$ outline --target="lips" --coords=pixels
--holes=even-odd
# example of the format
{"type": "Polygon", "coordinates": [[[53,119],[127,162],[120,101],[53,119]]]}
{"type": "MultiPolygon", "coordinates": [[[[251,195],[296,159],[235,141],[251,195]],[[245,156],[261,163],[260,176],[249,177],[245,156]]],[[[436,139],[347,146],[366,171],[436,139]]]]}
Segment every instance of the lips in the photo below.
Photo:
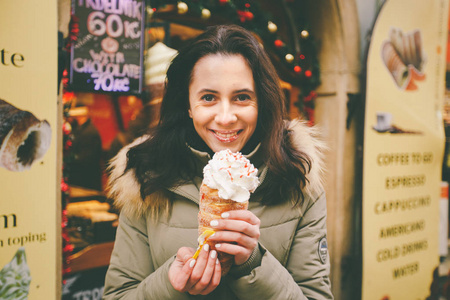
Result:
{"type": "Polygon", "coordinates": [[[218,140],[223,143],[230,143],[238,139],[239,135],[243,130],[223,131],[210,130],[216,138],[218,140]]]}

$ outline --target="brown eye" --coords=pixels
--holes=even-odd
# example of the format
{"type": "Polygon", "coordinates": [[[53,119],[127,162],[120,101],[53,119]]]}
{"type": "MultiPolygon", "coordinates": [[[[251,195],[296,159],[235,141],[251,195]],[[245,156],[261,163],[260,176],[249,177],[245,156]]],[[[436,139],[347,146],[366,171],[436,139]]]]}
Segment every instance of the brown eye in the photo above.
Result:
{"type": "Polygon", "coordinates": [[[201,99],[207,102],[210,102],[214,100],[214,96],[210,94],[209,94],[202,96],[201,99]]]}
{"type": "Polygon", "coordinates": [[[239,95],[238,95],[236,99],[239,101],[244,101],[249,100],[251,99],[249,95],[243,94],[239,95]]]}

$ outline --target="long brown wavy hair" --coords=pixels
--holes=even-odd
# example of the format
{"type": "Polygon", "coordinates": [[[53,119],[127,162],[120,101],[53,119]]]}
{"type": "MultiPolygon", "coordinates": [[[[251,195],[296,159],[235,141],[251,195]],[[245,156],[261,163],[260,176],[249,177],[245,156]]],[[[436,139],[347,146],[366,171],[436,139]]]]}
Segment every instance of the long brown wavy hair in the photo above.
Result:
{"type": "MultiPolygon", "coordinates": [[[[167,72],[166,89],[161,108],[159,125],[150,133],[151,138],[129,150],[126,170],[134,169],[135,175],[141,186],[141,194],[142,200],[152,194],[191,180],[196,176],[201,176],[201,169],[194,163],[195,159],[188,145],[201,150],[211,151],[197,134],[188,113],[189,105],[189,87],[194,66],[202,57],[213,54],[232,55],[242,55],[246,60],[253,73],[258,102],[258,117],[256,130],[248,144],[261,144],[260,150],[269,169],[264,184],[256,190],[264,204],[273,204],[292,200],[296,203],[302,203],[304,196],[302,190],[306,183],[306,175],[311,169],[310,157],[294,148],[285,120],[287,115],[282,91],[279,84],[279,78],[268,56],[256,38],[248,31],[236,25],[212,26],[181,50],[173,60],[167,72]]],[[[246,153],[247,144],[241,152],[246,153]]]]}

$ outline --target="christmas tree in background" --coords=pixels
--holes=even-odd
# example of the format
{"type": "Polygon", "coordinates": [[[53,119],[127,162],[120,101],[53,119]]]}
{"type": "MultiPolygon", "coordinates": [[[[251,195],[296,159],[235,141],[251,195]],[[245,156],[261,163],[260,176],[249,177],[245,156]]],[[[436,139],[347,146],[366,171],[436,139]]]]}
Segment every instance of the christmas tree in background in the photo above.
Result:
{"type": "Polygon", "coordinates": [[[316,97],[315,90],[320,83],[320,76],[316,42],[310,33],[305,11],[303,10],[301,0],[284,0],[276,4],[283,7],[286,15],[290,21],[291,31],[295,33],[291,39],[283,38],[278,29],[277,22],[269,11],[262,9],[262,1],[248,0],[185,0],[181,1],[171,0],[147,0],[147,13],[151,22],[159,19],[191,25],[193,27],[204,28],[210,25],[225,24],[237,24],[255,33],[261,40],[265,48],[278,68],[283,68],[282,73],[285,77],[289,77],[286,81],[300,88],[300,94],[296,105],[310,123],[314,123],[314,101],[316,97]]]}

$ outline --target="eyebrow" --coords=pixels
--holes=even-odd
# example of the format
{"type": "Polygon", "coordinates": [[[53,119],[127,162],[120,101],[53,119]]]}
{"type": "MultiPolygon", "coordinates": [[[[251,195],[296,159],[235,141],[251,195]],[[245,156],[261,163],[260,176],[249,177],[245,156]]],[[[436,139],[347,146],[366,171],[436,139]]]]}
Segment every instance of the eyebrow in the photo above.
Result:
{"type": "Polygon", "coordinates": [[[218,92],[214,90],[208,89],[203,89],[199,91],[198,94],[207,93],[212,93],[217,94],[218,92]]]}
{"type": "MultiPolygon", "coordinates": [[[[242,89],[234,91],[233,90],[233,94],[243,93],[243,92],[255,94],[256,93],[252,90],[248,89],[244,88],[246,89],[242,89]]],[[[207,93],[209,93],[218,94],[219,92],[215,90],[209,89],[203,89],[199,91],[198,94],[207,93]]]]}
{"type": "Polygon", "coordinates": [[[240,90],[239,90],[232,92],[236,94],[239,93],[243,93],[243,92],[255,94],[256,93],[252,90],[248,89],[242,89],[240,90]]]}

